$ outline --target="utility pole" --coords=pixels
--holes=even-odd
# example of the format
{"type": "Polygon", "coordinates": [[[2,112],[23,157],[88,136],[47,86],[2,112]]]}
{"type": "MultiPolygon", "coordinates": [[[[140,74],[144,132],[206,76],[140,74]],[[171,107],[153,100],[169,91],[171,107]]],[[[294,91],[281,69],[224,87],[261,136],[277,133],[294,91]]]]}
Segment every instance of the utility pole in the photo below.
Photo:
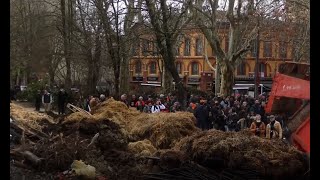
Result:
{"type": "Polygon", "coordinates": [[[255,74],[254,76],[255,84],[254,95],[256,99],[258,96],[259,76],[260,78],[259,73],[259,57],[260,43],[260,39],[259,22],[259,15],[258,17],[258,32],[257,32],[258,34],[256,40],[256,51],[255,68],[255,74]]]}

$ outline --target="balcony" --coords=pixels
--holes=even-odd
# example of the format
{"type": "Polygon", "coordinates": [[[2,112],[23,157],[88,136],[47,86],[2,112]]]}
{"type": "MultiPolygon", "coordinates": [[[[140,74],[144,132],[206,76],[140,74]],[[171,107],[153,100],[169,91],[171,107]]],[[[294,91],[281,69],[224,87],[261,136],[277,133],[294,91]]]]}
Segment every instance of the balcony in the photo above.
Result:
{"type": "MultiPolygon", "coordinates": [[[[254,80],[254,74],[253,72],[249,72],[249,76],[243,75],[237,75],[235,76],[235,80],[254,80]]],[[[260,80],[265,80],[267,81],[272,80],[272,77],[268,77],[260,76],[260,80]]]]}

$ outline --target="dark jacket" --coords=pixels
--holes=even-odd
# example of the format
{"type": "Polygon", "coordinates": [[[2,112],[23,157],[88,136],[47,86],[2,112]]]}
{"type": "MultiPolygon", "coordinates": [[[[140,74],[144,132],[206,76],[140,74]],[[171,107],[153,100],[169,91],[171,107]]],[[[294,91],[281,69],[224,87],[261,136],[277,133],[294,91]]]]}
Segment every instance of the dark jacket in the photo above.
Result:
{"type": "Polygon", "coordinates": [[[264,111],[263,107],[259,104],[255,104],[251,107],[251,111],[253,111],[257,114],[261,115],[262,117],[264,115],[264,111]]]}
{"type": "Polygon", "coordinates": [[[52,103],[53,99],[52,100],[52,96],[49,92],[48,94],[44,94],[42,97],[42,103],[52,103]]]}
{"type": "Polygon", "coordinates": [[[195,116],[199,122],[206,122],[208,121],[209,113],[208,109],[206,105],[199,105],[196,109],[194,113],[195,116]]]}
{"type": "Polygon", "coordinates": [[[129,105],[131,106],[129,107],[136,107],[136,104],[138,100],[137,99],[133,99],[131,100],[129,105]]]}
{"type": "Polygon", "coordinates": [[[230,115],[229,113],[227,120],[227,124],[229,128],[235,129],[237,125],[237,121],[239,120],[239,115],[238,117],[237,113],[231,113],[230,115]]]}
{"type": "Polygon", "coordinates": [[[41,104],[42,101],[42,97],[41,93],[37,93],[35,97],[35,104],[41,104]]]}
{"type": "Polygon", "coordinates": [[[57,99],[57,103],[60,104],[65,104],[67,100],[67,93],[65,92],[59,91],[57,99]]]}

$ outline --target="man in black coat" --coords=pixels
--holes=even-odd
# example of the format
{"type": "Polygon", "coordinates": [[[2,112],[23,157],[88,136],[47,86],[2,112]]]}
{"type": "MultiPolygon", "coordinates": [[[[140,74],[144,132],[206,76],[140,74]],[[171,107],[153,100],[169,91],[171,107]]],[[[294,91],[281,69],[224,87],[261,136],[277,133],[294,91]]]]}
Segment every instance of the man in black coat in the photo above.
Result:
{"type": "Polygon", "coordinates": [[[67,99],[67,94],[63,88],[61,88],[58,94],[57,101],[58,107],[58,111],[59,115],[64,114],[65,114],[65,106],[67,99]]]}
{"type": "Polygon", "coordinates": [[[208,130],[209,128],[209,112],[204,100],[200,100],[200,104],[196,109],[194,113],[195,116],[197,120],[197,127],[201,128],[203,130],[208,130]]]}
{"type": "Polygon", "coordinates": [[[42,100],[42,95],[40,90],[38,90],[36,95],[35,98],[35,103],[36,111],[38,111],[39,113],[40,109],[42,100]]]}
{"type": "Polygon", "coordinates": [[[239,117],[237,113],[236,114],[236,110],[235,108],[231,108],[228,115],[227,120],[228,131],[235,131],[237,127],[237,123],[239,119],[239,117]]]}

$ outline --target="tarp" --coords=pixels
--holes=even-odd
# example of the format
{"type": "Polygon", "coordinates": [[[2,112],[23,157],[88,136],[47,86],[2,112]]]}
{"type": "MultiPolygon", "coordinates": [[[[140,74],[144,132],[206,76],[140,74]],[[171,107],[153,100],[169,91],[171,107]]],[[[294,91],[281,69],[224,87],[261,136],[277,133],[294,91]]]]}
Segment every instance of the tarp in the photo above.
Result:
{"type": "Polygon", "coordinates": [[[292,136],[295,144],[303,151],[309,153],[310,151],[310,116],[308,116],[308,117],[300,126],[297,130],[292,136]]]}
{"type": "Polygon", "coordinates": [[[310,98],[310,81],[303,80],[298,78],[296,78],[278,73],[274,76],[273,82],[273,86],[270,95],[274,96],[283,97],[295,98],[300,99],[304,99],[309,100],[310,98]]]}

